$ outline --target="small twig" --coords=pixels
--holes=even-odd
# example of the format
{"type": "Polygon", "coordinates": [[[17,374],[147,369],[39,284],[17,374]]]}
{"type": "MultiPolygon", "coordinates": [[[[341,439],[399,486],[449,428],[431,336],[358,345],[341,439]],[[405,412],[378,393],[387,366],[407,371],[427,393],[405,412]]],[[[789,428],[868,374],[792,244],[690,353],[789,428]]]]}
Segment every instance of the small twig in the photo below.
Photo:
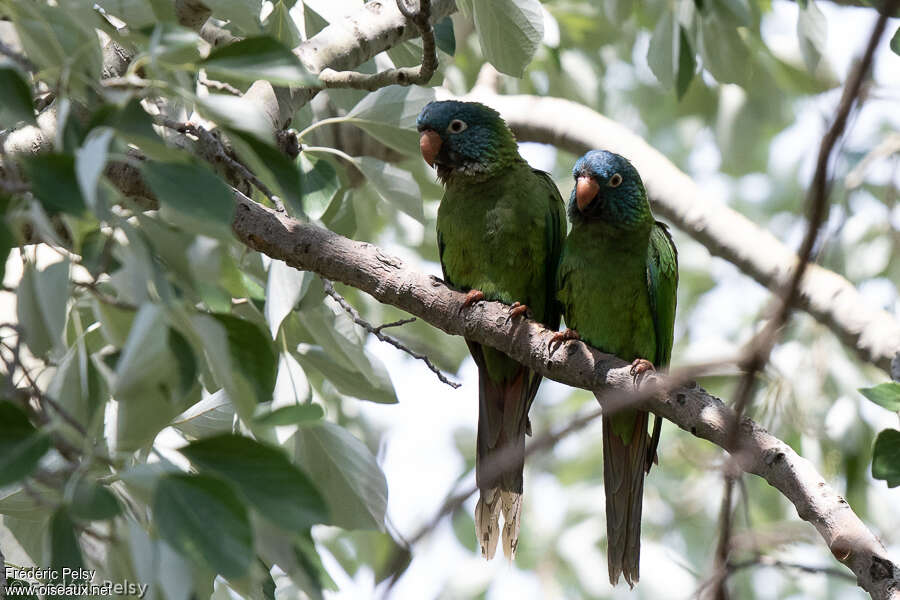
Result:
{"type": "Polygon", "coordinates": [[[419,0],[419,7],[417,11],[411,11],[404,0],[396,0],[397,7],[406,19],[414,24],[421,36],[423,43],[423,57],[420,66],[396,68],[373,74],[365,74],[355,71],[338,71],[328,68],[322,70],[319,74],[319,79],[323,88],[350,88],[374,91],[392,84],[408,86],[428,84],[438,66],[438,61],[434,33],[431,23],[431,0],[419,0]]]}
{"type": "Polygon", "coordinates": [[[823,574],[847,580],[855,584],[856,580],[855,576],[845,570],[828,567],[819,567],[778,560],[764,555],[760,555],[753,559],[736,563],[730,563],[728,566],[729,576],[739,570],[761,566],[766,566],[787,569],[794,569],[813,574],[823,574]]]}
{"type": "Polygon", "coordinates": [[[211,163],[221,162],[237,172],[239,176],[248,181],[271,201],[276,211],[285,212],[284,206],[280,199],[253,173],[243,164],[228,154],[224,145],[219,137],[212,132],[201,126],[191,122],[180,122],[164,117],[156,117],[156,123],[183,134],[190,134],[197,138],[201,147],[200,153],[211,163]]]}
{"type": "Polygon", "coordinates": [[[73,281],[73,285],[86,290],[101,302],[108,305],[127,310],[137,310],[137,307],[107,294],[100,290],[96,282],[83,282],[73,281]]]}
{"type": "Polygon", "coordinates": [[[460,388],[461,384],[450,380],[436,367],[426,355],[416,352],[398,340],[381,332],[384,328],[397,326],[414,321],[416,319],[406,319],[389,323],[376,327],[361,318],[357,310],[350,305],[344,297],[336,291],[331,281],[321,277],[325,293],[335,300],[342,309],[349,314],[355,323],[381,341],[388,343],[415,358],[424,362],[427,366],[438,378],[441,382],[455,389],[460,388]]]}
{"type": "Polygon", "coordinates": [[[33,73],[37,72],[37,68],[32,61],[24,55],[18,52],[0,40],[0,54],[7,56],[9,58],[18,64],[28,72],[33,73]]]}
{"type": "Polygon", "coordinates": [[[378,334],[382,329],[396,327],[411,323],[417,320],[415,317],[411,317],[392,322],[381,324],[383,325],[378,326],[373,329],[373,333],[378,334]]]}
{"type": "Polygon", "coordinates": [[[201,72],[198,79],[199,83],[209,88],[229,93],[236,96],[241,96],[242,92],[238,89],[225,82],[209,79],[205,73],[201,72]]]}

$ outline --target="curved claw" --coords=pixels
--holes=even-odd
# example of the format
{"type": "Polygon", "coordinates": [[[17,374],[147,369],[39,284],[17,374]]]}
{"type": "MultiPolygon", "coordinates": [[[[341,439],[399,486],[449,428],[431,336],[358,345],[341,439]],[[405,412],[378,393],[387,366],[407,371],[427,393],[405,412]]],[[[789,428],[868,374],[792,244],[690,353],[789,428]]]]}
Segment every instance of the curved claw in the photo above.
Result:
{"type": "Polygon", "coordinates": [[[575,330],[568,328],[565,330],[554,334],[551,338],[548,346],[551,356],[565,341],[572,340],[581,340],[579,333],[575,330]]]}
{"type": "Polygon", "coordinates": [[[630,374],[632,375],[635,388],[639,387],[640,383],[647,372],[655,370],[654,365],[649,361],[642,358],[638,358],[633,361],[631,365],[630,374]]]}
{"type": "Polygon", "coordinates": [[[515,302],[510,306],[510,310],[507,319],[507,323],[512,319],[517,318],[524,315],[529,311],[529,307],[519,302],[515,302]]]}
{"type": "Polygon", "coordinates": [[[464,301],[460,307],[459,312],[477,302],[484,300],[484,295],[481,291],[476,289],[472,289],[467,292],[466,296],[464,301]]]}

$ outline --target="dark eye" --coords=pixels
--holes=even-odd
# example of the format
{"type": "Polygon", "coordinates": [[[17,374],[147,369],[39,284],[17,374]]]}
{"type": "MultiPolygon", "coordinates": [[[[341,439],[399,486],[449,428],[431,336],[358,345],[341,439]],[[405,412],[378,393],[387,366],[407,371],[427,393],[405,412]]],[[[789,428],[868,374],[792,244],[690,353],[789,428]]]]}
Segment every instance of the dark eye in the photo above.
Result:
{"type": "Polygon", "coordinates": [[[623,177],[618,173],[614,173],[607,183],[611,187],[617,187],[623,182],[623,177]]]}
{"type": "Polygon", "coordinates": [[[453,119],[455,120],[451,121],[448,127],[448,131],[452,133],[459,133],[463,131],[467,128],[467,124],[461,120],[457,119],[453,119]]]}

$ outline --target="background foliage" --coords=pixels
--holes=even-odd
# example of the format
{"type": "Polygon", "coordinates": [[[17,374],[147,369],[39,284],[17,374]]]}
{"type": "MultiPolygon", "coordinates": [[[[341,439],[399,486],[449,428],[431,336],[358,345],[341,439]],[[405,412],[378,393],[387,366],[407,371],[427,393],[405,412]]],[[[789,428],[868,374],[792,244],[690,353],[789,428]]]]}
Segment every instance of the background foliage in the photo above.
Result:
{"type": "MultiPolygon", "coordinates": [[[[469,504],[401,560],[403,540],[434,514],[446,493],[473,477],[476,382],[463,343],[419,322],[388,330],[465,383],[458,392],[442,385],[421,364],[372,339],[328,296],[320,279],[246,249],[231,236],[232,186],[268,205],[276,195],[290,215],[310,219],[346,236],[375,243],[437,274],[434,223],[440,188],[417,154],[414,116],[435,94],[430,88],[392,86],[373,92],[336,89],[321,93],[291,118],[303,149],[295,157],[282,152],[258,109],[234,96],[258,79],[300,87],[316,83],[289,49],[363,3],[208,0],[215,21],[242,40],[212,49],[196,32],[178,25],[171,3],[138,0],[1,2],[0,38],[27,57],[26,63],[0,58],[0,137],[34,120],[35,107],[50,106],[57,126],[52,152],[23,158],[19,169],[3,156],[1,250],[6,255],[0,352],[6,365],[0,415],[0,550],[15,565],[87,565],[102,579],[150,582],[152,597],[368,597],[388,575],[402,573],[394,593],[406,597],[619,597],[606,583],[599,424],[529,461],[520,555],[514,565],[482,562],[477,553],[469,504]],[[122,160],[139,169],[160,204],[154,209],[110,184],[103,167],[122,160]],[[215,143],[177,128],[187,121],[215,130],[270,193],[235,177],[233,160],[207,159],[215,143]],[[110,79],[103,71],[104,48],[111,39],[134,55],[126,73],[110,79]]],[[[794,246],[803,234],[802,201],[815,145],[839,97],[838,85],[868,33],[876,11],[826,2],[504,0],[458,0],[459,13],[436,27],[441,66],[431,83],[466,94],[487,61],[500,71],[499,92],[560,96],[581,102],[632,128],[727,203],[794,246]]],[[[798,314],[763,377],[754,416],[816,465],[897,555],[900,550],[900,495],[900,451],[897,383],[856,392],[885,380],[885,373],[859,362],[824,326],[798,314]]],[[[829,223],[815,258],[850,279],[872,303],[898,313],[900,207],[896,204],[900,59],[884,44],[863,113],[842,145],[829,223]]],[[[711,571],[723,455],[718,449],[670,427],[665,429],[659,463],[645,489],[644,578],[635,593],[647,598],[686,597],[711,571]]],[[[718,358],[750,338],[762,314],[768,293],[676,231],[682,266],[674,364],[718,358]]],[[[823,567],[833,561],[781,495],[749,476],[742,482],[735,541],[740,552],[823,567]]],[[[850,581],[763,566],[734,573],[733,589],[740,598],[851,597],[861,594],[850,581]]],[[[564,422],[593,403],[590,394],[546,383],[531,415],[536,432],[564,422]]],[[[568,193],[574,156],[529,144],[522,150],[568,193]]],[[[363,72],[418,64],[422,43],[414,39],[362,65],[363,72]]],[[[344,288],[339,291],[374,324],[403,318],[399,312],[344,288]]],[[[727,398],[736,378],[726,372],[700,383],[727,398]]]]}

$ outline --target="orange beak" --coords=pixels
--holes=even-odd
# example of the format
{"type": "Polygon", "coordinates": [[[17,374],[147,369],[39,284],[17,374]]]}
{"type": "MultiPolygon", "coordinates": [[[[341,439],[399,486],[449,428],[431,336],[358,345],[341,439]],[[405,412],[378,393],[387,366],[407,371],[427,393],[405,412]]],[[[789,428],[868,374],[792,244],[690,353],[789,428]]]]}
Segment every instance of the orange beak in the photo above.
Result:
{"type": "Polygon", "coordinates": [[[593,201],[599,191],[599,184],[590,177],[583,175],[577,178],[575,191],[577,207],[582,213],[588,205],[593,201]]]}
{"type": "Polygon", "coordinates": [[[442,140],[439,134],[432,130],[426,130],[422,132],[420,139],[420,150],[423,157],[429,166],[434,166],[434,163],[441,149],[442,144],[442,140]]]}

